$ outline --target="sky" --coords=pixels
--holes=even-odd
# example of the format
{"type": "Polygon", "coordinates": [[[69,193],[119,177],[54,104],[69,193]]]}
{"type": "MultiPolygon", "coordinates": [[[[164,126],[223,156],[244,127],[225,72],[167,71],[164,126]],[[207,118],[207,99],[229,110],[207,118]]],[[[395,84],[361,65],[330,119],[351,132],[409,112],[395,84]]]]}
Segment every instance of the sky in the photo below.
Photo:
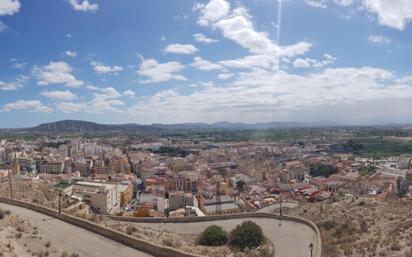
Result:
{"type": "Polygon", "coordinates": [[[359,125],[412,122],[412,0],[152,0],[148,1],[140,0],[0,0],[0,128],[24,127],[66,119],[86,120],[107,124],[129,123],[148,124],[154,123],[213,122],[225,121],[250,123],[261,122],[332,122],[344,125],[359,125]]]}

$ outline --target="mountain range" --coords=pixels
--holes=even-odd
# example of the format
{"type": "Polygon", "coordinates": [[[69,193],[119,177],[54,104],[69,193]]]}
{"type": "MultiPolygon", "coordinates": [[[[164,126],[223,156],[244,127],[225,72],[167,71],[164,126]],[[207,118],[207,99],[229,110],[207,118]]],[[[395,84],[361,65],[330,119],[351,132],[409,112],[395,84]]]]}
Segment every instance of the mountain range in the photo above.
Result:
{"type": "Polygon", "coordinates": [[[166,130],[200,130],[211,129],[244,130],[261,129],[284,128],[324,127],[336,126],[336,124],[326,122],[312,123],[288,122],[274,122],[249,124],[243,123],[219,122],[211,124],[205,123],[191,123],[169,124],[161,124],[141,125],[132,123],[126,124],[101,124],[93,122],[76,120],[64,120],[55,122],[41,124],[37,126],[28,128],[6,129],[1,129],[0,131],[28,132],[29,133],[66,133],[71,132],[75,133],[98,132],[160,132],[166,130]]]}

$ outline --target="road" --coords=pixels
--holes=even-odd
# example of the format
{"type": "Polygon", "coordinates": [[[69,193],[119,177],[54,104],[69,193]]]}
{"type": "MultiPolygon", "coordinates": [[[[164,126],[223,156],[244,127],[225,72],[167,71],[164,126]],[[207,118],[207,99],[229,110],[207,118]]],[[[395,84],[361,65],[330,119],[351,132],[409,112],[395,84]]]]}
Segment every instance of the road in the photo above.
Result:
{"type": "MultiPolygon", "coordinates": [[[[274,204],[270,205],[260,209],[257,211],[255,212],[272,212],[280,208],[280,204],[274,204]]],[[[294,208],[298,206],[298,203],[290,202],[282,202],[282,209],[285,208],[294,208]]]]}
{"type": "Polygon", "coordinates": [[[282,221],[280,226],[279,220],[264,218],[258,218],[246,219],[242,218],[240,219],[234,219],[203,222],[183,223],[164,223],[160,224],[144,223],[139,223],[145,226],[153,226],[174,233],[190,235],[197,235],[207,227],[214,224],[221,226],[227,231],[230,231],[243,221],[251,220],[261,226],[264,234],[268,239],[274,243],[275,247],[275,257],[310,257],[309,243],[314,243],[314,256],[316,256],[317,242],[317,234],[309,227],[303,224],[287,221],[282,221]]]}
{"type": "Polygon", "coordinates": [[[51,244],[62,251],[73,252],[77,253],[82,257],[104,257],[108,256],[125,257],[147,257],[152,256],[136,250],[99,235],[70,224],[40,213],[32,211],[28,209],[0,203],[0,208],[10,210],[13,214],[17,214],[24,219],[29,220],[31,224],[37,226],[44,234],[47,239],[50,240],[51,244]]]}

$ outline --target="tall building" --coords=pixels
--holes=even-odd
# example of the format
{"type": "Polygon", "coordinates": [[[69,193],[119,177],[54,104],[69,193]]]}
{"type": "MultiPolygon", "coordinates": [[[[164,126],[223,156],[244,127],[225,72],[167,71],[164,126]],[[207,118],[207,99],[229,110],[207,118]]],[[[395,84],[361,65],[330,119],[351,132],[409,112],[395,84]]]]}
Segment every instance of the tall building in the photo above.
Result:
{"type": "Polygon", "coordinates": [[[83,201],[90,205],[94,210],[100,213],[107,214],[115,214],[119,210],[120,204],[120,195],[117,185],[92,182],[81,181],[76,183],[73,187],[73,196],[81,197],[83,201]]]}

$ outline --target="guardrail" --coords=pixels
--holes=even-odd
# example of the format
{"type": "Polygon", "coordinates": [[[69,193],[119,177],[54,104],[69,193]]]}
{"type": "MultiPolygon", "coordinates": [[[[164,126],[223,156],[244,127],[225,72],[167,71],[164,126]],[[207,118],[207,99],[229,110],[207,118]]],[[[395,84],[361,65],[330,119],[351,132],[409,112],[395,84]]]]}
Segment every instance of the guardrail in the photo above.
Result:
{"type": "MultiPolygon", "coordinates": [[[[0,202],[25,208],[53,217],[103,236],[135,249],[141,251],[151,254],[157,257],[202,257],[202,256],[190,253],[188,253],[169,247],[156,244],[137,238],[133,237],[121,232],[95,224],[87,220],[63,213],[58,213],[58,211],[35,204],[8,198],[0,197],[0,202]]],[[[248,213],[229,214],[218,216],[191,217],[177,218],[149,218],[127,217],[104,215],[113,220],[144,223],[192,223],[210,221],[234,219],[255,218],[261,218],[280,219],[279,214],[260,212],[262,213],[252,212],[248,213]]],[[[309,226],[317,235],[317,247],[314,257],[322,257],[322,242],[319,229],[313,222],[304,218],[282,215],[281,219],[302,224],[309,226]]]]}
{"type": "Polygon", "coordinates": [[[222,220],[235,219],[262,218],[267,218],[279,220],[280,219],[298,223],[308,226],[316,233],[317,237],[317,248],[314,257],[322,257],[322,242],[320,232],[317,226],[311,221],[303,218],[291,216],[284,215],[283,214],[281,218],[280,215],[274,213],[256,212],[249,212],[247,213],[229,214],[217,216],[192,217],[176,218],[167,218],[133,217],[127,217],[108,215],[104,216],[113,220],[129,222],[144,223],[191,223],[222,220]]]}
{"type": "Polygon", "coordinates": [[[0,197],[0,202],[29,209],[58,219],[108,238],[140,251],[150,254],[157,257],[202,257],[202,256],[185,252],[169,247],[156,244],[137,238],[133,237],[121,232],[101,226],[84,219],[79,218],[63,213],[59,213],[55,210],[34,204],[13,199],[0,197]]]}

